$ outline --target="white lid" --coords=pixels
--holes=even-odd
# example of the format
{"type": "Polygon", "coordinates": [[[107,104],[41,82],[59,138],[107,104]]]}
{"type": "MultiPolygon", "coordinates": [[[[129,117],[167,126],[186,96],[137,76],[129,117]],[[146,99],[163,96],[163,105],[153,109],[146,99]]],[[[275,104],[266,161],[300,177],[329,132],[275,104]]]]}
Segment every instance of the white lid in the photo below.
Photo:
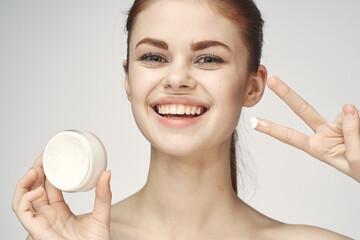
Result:
{"type": "Polygon", "coordinates": [[[54,136],[49,142],[44,150],[43,163],[44,171],[47,178],[55,187],[64,191],[77,191],[84,183],[88,179],[89,171],[92,165],[91,154],[89,143],[84,136],[74,131],[64,131],[54,136]]]}

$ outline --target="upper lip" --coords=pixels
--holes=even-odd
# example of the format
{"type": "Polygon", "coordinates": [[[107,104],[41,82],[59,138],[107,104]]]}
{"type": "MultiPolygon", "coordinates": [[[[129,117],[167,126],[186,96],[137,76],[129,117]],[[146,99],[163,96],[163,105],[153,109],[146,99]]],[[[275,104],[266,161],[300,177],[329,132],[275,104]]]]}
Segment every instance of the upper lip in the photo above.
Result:
{"type": "Polygon", "coordinates": [[[181,96],[165,96],[151,102],[150,105],[153,109],[156,105],[173,104],[179,104],[197,106],[201,106],[207,109],[211,108],[210,107],[209,105],[199,100],[187,97],[181,96]]]}

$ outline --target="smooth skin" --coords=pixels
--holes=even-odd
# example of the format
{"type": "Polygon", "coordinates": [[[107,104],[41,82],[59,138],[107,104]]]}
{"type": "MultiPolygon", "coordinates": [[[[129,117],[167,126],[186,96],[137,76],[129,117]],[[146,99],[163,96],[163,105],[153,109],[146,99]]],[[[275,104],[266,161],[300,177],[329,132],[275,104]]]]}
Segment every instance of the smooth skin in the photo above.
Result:
{"type": "MultiPolygon", "coordinates": [[[[237,30],[238,26],[216,13],[201,1],[183,0],[158,0],[138,15],[131,37],[129,62],[123,62],[130,67],[126,72],[125,87],[138,127],[151,144],[150,168],[147,182],[141,190],[128,198],[111,206],[110,173],[106,172],[100,176],[96,189],[94,211],[86,216],[75,217],[63,199],[61,192],[53,187],[44,177],[42,166],[42,155],[36,160],[32,169],[19,181],[14,194],[13,208],[19,219],[33,239],[106,239],[147,240],[190,239],[203,240],[234,239],[350,239],[336,233],[316,227],[300,225],[289,225],[272,219],[256,211],[238,198],[231,186],[229,154],[231,135],[236,126],[243,106],[251,107],[261,99],[266,85],[267,75],[265,66],[259,66],[257,73],[247,74],[248,51],[237,30]],[[177,96],[200,100],[209,105],[210,109],[198,123],[183,129],[166,128],[156,120],[151,104],[165,96],[177,96]],[[210,40],[220,42],[227,46],[209,46],[200,50],[190,48],[198,43],[210,40]],[[148,42],[139,44],[145,38],[159,40],[168,46],[148,42]],[[224,60],[218,62],[214,56],[224,60]]],[[[289,105],[316,133],[311,137],[263,119],[267,126],[260,125],[255,129],[300,149],[338,169],[359,182],[360,151],[359,114],[353,105],[345,105],[341,114],[334,123],[327,122],[314,109],[277,77],[272,77],[267,80],[268,87],[289,105]]]]}

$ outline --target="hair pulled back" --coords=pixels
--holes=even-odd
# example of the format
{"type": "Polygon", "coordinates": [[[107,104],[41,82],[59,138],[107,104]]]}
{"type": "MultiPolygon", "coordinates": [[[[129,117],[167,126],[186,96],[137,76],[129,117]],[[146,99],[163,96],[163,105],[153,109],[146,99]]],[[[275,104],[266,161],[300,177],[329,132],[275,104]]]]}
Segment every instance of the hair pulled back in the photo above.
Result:
{"type": "MultiPolygon", "coordinates": [[[[253,0],[196,0],[199,1],[206,1],[216,12],[230,20],[239,26],[239,32],[243,39],[249,52],[248,65],[248,72],[251,73],[257,72],[260,63],[263,41],[263,26],[264,22],[260,12],[253,0]]],[[[155,0],[135,0],[128,13],[128,16],[126,24],[126,29],[128,33],[127,44],[127,58],[129,61],[129,45],[132,31],[138,14],[150,6],[150,4],[155,2],[155,0]]],[[[235,129],[231,138],[230,157],[231,179],[234,192],[237,193],[237,173],[236,150],[237,133],[235,129]]],[[[125,66],[128,71],[128,64],[125,66]]]]}

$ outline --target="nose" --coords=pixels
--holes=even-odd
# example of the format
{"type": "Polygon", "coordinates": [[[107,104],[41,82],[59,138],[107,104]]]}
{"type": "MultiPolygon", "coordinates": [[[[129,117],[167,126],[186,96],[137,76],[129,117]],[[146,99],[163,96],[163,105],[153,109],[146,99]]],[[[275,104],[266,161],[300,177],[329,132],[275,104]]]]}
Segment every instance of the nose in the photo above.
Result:
{"type": "Polygon", "coordinates": [[[162,84],[165,89],[172,89],[178,91],[193,89],[194,89],[197,85],[195,80],[191,78],[190,72],[188,67],[185,61],[173,61],[173,62],[169,68],[169,71],[162,81],[162,84]]]}

